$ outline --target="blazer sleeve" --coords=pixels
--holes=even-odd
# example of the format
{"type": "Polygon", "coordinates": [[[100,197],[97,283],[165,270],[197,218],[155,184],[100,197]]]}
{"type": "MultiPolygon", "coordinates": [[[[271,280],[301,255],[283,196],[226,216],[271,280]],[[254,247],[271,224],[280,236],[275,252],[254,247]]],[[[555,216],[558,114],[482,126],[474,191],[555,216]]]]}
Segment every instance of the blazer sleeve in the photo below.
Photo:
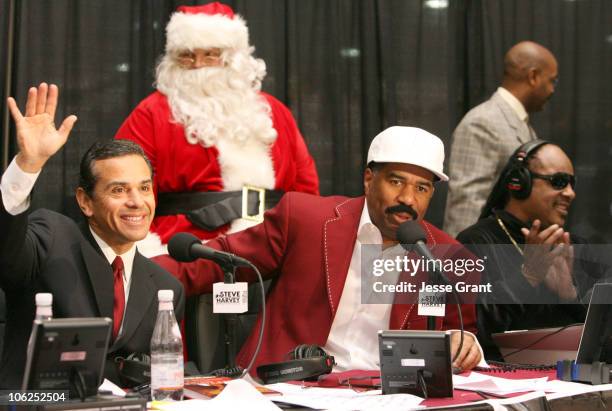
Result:
{"type": "Polygon", "coordinates": [[[499,131],[491,119],[481,117],[460,123],[453,135],[449,167],[450,180],[444,220],[444,230],[452,236],[456,236],[460,231],[473,224],[478,220],[481,210],[498,175],[501,167],[507,161],[500,158],[499,148],[500,140],[499,131]]]}
{"type": "MultiPolygon", "coordinates": [[[[293,193],[286,193],[276,207],[266,212],[264,222],[246,230],[213,240],[207,243],[206,246],[222,251],[233,253],[249,260],[259,269],[264,279],[270,278],[279,272],[289,239],[289,210],[293,193]]],[[[174,275],[183,285],[187,296],[199,295],[212,292],[212,285],[216,282],[222,282],[224,277],[223,272],[217,264],[208,260],[200,259],[187,263],[178,262],[167,255],[152,257],[152,260],[174,275]]],[[[258,277],[251,268],[240,268],[237,272],[237,281],[256,282],[258,277]]]]}
{"type": "Polygon", "coordinates": [[[53,241],[53,231],[52,214],[45,210],[39,210],[29,215],[25,212],[17,215],[12,215],[5,211],[3,203],[0,208],[0,254],[0,287],[5,288],[23,287],[36,279],[46,258],[53,241]]]}

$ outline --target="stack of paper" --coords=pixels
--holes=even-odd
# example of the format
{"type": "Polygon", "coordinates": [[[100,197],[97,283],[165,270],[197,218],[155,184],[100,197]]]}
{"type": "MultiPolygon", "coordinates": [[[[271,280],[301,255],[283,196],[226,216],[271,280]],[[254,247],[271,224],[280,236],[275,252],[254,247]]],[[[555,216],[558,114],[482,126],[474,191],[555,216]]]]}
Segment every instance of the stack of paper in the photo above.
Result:
{"type": "Polygon", "coordinates": [[[267,387],[275,391],[281,392],[283,396],[270,396],[269,398],[274,401],[305,407],[338,411],[345,410],[378,410],[391,411],[396,409],[401,410],[422,408],[417,406],[424,400],[422,398],[408,394],[381,395],[381,390],[375,390],[358,392],[345,388],[332,388],[304,387],[297,385],[279,383],[275,384],[267,385],[267,387]]]}
{"type": "Polygon", "coordinates": [[[547,383],[547,377],[528,379],[511,379],[496,377],[491,375],[487,375],[475,372],[471,372],[469,376],[453,375],[453,383],[455,389],[459,389],[484,392],[503,396],[512,393],[542,390],[541,385],[547,383]]]}
{"type": "Polygon", "coordinates": [[[273,403],[248,382],[241,379],[237,379],[228,382],[222,392],[214,398],[209,400],[192,400],[173,402],[154,402],[150,408],[162,411],[198,411],[202,410],[213,411],[224,411],[236,409],[241,409],[257,411],[280,411],[280,408],[273,403]]]}

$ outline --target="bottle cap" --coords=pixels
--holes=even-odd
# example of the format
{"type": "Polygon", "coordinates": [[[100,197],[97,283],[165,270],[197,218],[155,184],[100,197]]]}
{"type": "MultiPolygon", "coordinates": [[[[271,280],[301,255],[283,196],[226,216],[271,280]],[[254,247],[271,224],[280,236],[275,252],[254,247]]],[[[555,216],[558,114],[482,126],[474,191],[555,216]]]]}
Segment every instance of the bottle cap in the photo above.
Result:
{"type": "Polygon", "coordinates": [[[51,293],[36,293],[35,298],[36,306],[47,306],[52,305],[53,297],[51,293]]]}
{"type": "Polygon", "coordinates": [[[173,290],[159,290],[158,293],[158,297],[159,301],[173,301],[173,290]]]}

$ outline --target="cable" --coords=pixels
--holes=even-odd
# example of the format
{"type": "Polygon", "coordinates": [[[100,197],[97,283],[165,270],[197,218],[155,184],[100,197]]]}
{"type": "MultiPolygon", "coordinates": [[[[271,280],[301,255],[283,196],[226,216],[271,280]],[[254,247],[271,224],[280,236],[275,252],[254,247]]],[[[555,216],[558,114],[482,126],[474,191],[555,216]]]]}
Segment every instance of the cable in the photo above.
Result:
{"type": "Polygon", "coordinates": [[[514,355],[527,349],[535,345],[543,340],[560,332],[570,327],[583,326],[583,323],[573,323],[562,327],[555,331],[545,335],[539,338],[533,342],[517,350],[516,350],[504,355],[504,359],[512,355],[514,355]]]}
{"type": "Polygon", "coordinates": [[[457,305],[458,310],[458,314],[460,325],[460,340],[458,348],[451,362],[451,364],[455,362],[459,355],[461,351],[463,345],[464,339],[464,326],[462,316],[461,304],[461,300],[459,295],[454,286],[452,289],[454,298],[457,305]]]}
{"type": "MultiPolygon", "coordinates": [[[[460,325],[460,340],[458,348],[456,352],[451,361],[451,364],[455,362],[461,352],[463,346],[464,340],[464,327],[461,307],[462,301],[455,287],[452,285],[452,293],[454,297],[458,312],[458,316],[460,325]]],[[[436,280],[443,283],[453,285],[448,279],[445,274],[435,271],[434,272],[436,275],[436,280]]]]}
{"type": "Polygon", "coordinates": [[[71,372],[71,376],[70,378],[73,385],[81,401],[84,402],[86,397],[86,384],[83,376],[80,370],[76,368],[72,368],[71,372]]]}
{"type": "Polygon", "coordinates": [[[261,274],[257,267],[249,261],[247,261],[249,265],[257,274],[260,286],[262,302],[262,320],[259,332],[258,342],[257,343],[256,348],[248,365],[240,377],[241,378],[245,377],[250,371],[259,353],[263,339],[266,321],[266,304],[265,291],[263,279],[261,274]]]}
{"type": "Polygon", "coordinates": [[[419,385],[423,394],[423,397],[428,400],[428,396],[427,385],[424,379],[423,374],[423,370],[421,369],[417,371],[417,376],[419,385]]]}

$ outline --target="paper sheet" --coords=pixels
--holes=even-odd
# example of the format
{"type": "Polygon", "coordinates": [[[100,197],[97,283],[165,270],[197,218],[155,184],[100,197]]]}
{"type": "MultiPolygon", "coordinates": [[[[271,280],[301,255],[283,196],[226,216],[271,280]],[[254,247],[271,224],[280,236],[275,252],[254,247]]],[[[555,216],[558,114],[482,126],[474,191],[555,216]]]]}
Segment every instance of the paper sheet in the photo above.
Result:
{"type": "Polygon", "coordinates": [[[505,399],[492,399],[483,401],[492,406],[494,411],[506,411],[511,410],[522,409],[525,407],[515,406],[506,407],[506,405],[518,404],[520,403],[529,401],[538,398],[544,397],[544,393],[540,391],[536,391],[529,393],[525,394],[511,398],[505,399]]]}
{"type": "Polygon", "coordinates": [[[162,411],[198,411],[202,410],[213,411],[224,411],[236,409],[241,409],[257,411],[277,411],[281,410],[273,402],[258,391],[249,383],[241,379],[237,379],[228,382],[226,386],[220,394],[214,398],[209,400],[189,400],[177,402],[159,403],[155,403],[155,408],[162,411]]]}
{"type": "Polygon", "coordinates": [[[333,388],[303,387],[298,385],[277,383],[266,386],[276,391],[283,392],[282,396],[269,397],[274,401],[313,408],[338,411],[351,410],[381,410],[388,411],[424,408],[419,406],[423,399],[414,395],[406,394],[381,395],[381,390],[375,390],[360,392],[356,392],[347,388],[333,388]]]}
{"type": "Polygon", "coordinates": [[[547,382],[547,377],[528,379],[510,379],[477,373],[472,371],[469,376],[453,375],[453,383],[455,389],[460,389],[485,392],[500,395],[505,395],[513,393],[541,390],[540,386],[547,382]]]}
{"type": "Polygon", "coordinates": [[[567,396],[596,391],[601,391],[612,390],[612,384],[592,385],[577,383],[555,380],[547,382],[544,386],[544,391],[552,393],[547,395],[547,399],[550,400],[567,396]]]}
{"type": "Polygon", "coordinates": [[[104,379],[102,383],[98,388],[98,392],[109,392],[116,396],[125,397],[126,393],[125,391],[112,382],[106,379],[104,379]]]}

